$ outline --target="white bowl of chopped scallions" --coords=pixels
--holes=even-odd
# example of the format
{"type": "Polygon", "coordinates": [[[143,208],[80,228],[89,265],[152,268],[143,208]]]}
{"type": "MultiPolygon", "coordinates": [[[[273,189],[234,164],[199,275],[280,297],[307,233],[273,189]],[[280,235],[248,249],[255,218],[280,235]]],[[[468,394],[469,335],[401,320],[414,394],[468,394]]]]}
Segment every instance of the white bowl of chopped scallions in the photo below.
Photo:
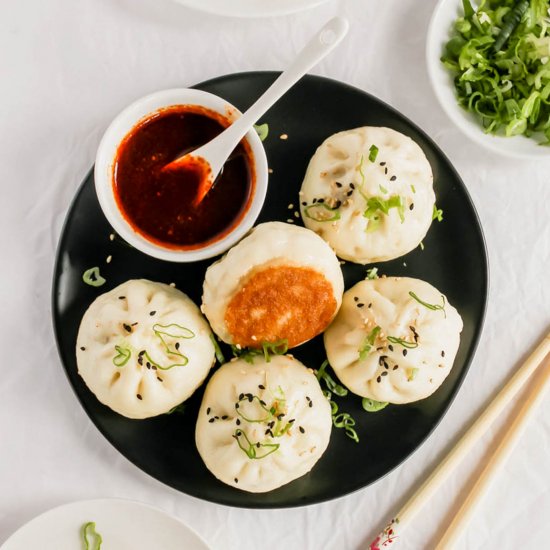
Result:
{"type": "Polygon", "coordinates": [[[427,44],[427,62],[429,75],[436,94],[443,108],[458,127],[474,140],[492,150],[510,156],[529,158],[550,158],[550,0],[441,0],[434,12],[428,33],[427,44]]]}

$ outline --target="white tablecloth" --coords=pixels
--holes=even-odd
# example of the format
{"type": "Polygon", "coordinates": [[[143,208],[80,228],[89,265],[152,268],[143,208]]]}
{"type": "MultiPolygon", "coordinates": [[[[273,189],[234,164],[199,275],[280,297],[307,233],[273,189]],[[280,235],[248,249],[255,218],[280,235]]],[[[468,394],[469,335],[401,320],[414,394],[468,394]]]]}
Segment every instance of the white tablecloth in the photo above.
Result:
{"type": "MultiPolygon", "coordinates": [[[[480,149],[455,129],[439,107],[429,85],[424,58],[425,35],[435,0],[340,0],[294,16],[262,20],[232,20],[197,13],[166,0],[29,0],[0,3],[0,262],[1,365],[0,384],[0,543],[20,525],[46,509],[73,500],[110,496],[135,499],[156,505],[193,526],[213,548],[354,549],[366,544],[408,497],[519,363],[527,351],[550,327],[550,181],[549,164],[505,159],[480,149]],[[402,111],[425,129],[446,152],[468,185],[481,217],[490,254],[491,286],[488,313],[480,347],[458,398],[430,438],[406,463],[373,486],[335,501],[299,509],[264,511],[234,509],[203,502],[170,489],[138,470],[117,452],[92,425],[71,390],[57,356],[50,318],[50,293],[54,256],[61,225],[74,192],[93,162],[100,136],[113,116],[134,99],[157,89],[189,85],[222,74],[240,71],[284,68],[305,39],[333,14],[347,14],[353,24],[348,39],[313,71],[368,90],[402,111]]],[[[465,533],[460,549],[548,549],[547,532],[550,515],[550,397],[544,404],[465,533]]],[[[478,472],[483,459],[499,432],[500,422],[445,484],[402,538],[402,549],[431,548],[478,472]]]]}

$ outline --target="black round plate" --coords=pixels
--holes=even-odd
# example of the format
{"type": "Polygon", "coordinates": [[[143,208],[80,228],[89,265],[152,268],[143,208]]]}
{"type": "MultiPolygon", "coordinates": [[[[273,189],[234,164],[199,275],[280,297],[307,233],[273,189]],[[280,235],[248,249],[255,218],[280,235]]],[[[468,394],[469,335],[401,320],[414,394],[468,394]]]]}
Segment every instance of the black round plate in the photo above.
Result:
{"type": "MultiPolygon", "coordinates": [[[[201,387],[188,402],[185,412],[137,421],[120,416],[98,402],[77,373],[75,343],[81,318],[92,301],[100,294],[129,279],[142,278],[168,283],[173,282],[196,302],[200,304],[204,274],[211,260],[188,265],[164,262],[144,255],[118,239],[110,241],[112,231],[99,206],[94,189],[92,172],[87,176],[69,211],[59,246],[53,284],[53,318],[59,352],[69,380],[86,412],[104,436],[128,459],[151,476],[189,495],[228,505],[258,508],[287,507],[316,503],[344,495],[376,481],[401,463],[424,441],[440,420],[457,392],[469,366],[480,335],[486,306],[488,278],[486,249],[478,218],[464,185],[446,157],[424,132],[392,108],[363,91],[326,78],[306,76],[263,117],[271,132],[265,143],[271,173],[268,196],[258,221],[295,219],[289,204],[298,205],[298,192],[309,160],[320,143],[333,133],[365,125],[386,126],[408,135],[422,147],[433,169],[438,206],[444,210],[444,222],[434,222],[424,242],[425,250],[418,248],[402,258],[378,265],[382,274],[417,277],[426,280],[446,294],[465,320],[461,343],[453,370],[440,389],[428,399],[404,406],[389,406],[376,414],[362,411],[360,398],[351,394],[338,400],[341,411],[350,412],[355,419],[360,442],[355,444],[341,429],[334,429],[328,450],[309,474],[277,490],[263,494],[246,493],[222,484],[205,467],[195,447],[194,435],[196,417],[203,391],[201,387]],[[100,288],[94,288],[82,283],[83,271],[97,265],[108,282],[100,288]],[[280,134],[288,134],[288,140],[280,140],[280,134]],[[113,262],[106,264],[106,258],[111,255],[113,262]]],[[[271,71],[229,75],[200,84],[197,88],[222,96],[243,111],[279,76],[271,71]]],[[[307,366],[317,368],[325,358],[322,337],[292,351],[307,366]]],[[[343,267],[346,289],[365,277],[367,267],[346,263],[343,267]]]]}

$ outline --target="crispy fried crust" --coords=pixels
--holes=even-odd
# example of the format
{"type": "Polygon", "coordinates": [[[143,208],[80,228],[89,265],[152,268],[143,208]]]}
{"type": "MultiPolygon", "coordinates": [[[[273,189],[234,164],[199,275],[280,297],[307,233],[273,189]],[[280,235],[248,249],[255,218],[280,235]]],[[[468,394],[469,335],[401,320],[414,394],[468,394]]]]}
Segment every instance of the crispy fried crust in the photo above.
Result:
{"type": "Polygon", "coordinates": [[[336,313],[337,304],[332,286],[322,273],[310,268],[287,266],[283,265],[264,269],[254,274],[234,296],[226,309],[225,322],[235,344],[245,347],[259,347],[264,342],[274,342],[281,339],[287,339],[289,348],[293,347],[312,338],[324,331],[336,313]]]}

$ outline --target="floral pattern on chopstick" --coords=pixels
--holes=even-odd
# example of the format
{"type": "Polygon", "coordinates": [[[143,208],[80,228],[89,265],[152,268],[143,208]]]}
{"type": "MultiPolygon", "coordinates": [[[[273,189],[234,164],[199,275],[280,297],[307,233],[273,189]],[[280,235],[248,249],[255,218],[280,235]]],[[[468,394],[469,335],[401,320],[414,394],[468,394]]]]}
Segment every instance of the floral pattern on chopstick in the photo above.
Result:
{"type": "Polygon", "coordinates": [[[395,531],[395,527],[399,522],[399,518],[396,517],[390,520],[390,521],[385,528],[371,543],[368,550],[381,550],[390,546],[398,537],[395,531]]]}

